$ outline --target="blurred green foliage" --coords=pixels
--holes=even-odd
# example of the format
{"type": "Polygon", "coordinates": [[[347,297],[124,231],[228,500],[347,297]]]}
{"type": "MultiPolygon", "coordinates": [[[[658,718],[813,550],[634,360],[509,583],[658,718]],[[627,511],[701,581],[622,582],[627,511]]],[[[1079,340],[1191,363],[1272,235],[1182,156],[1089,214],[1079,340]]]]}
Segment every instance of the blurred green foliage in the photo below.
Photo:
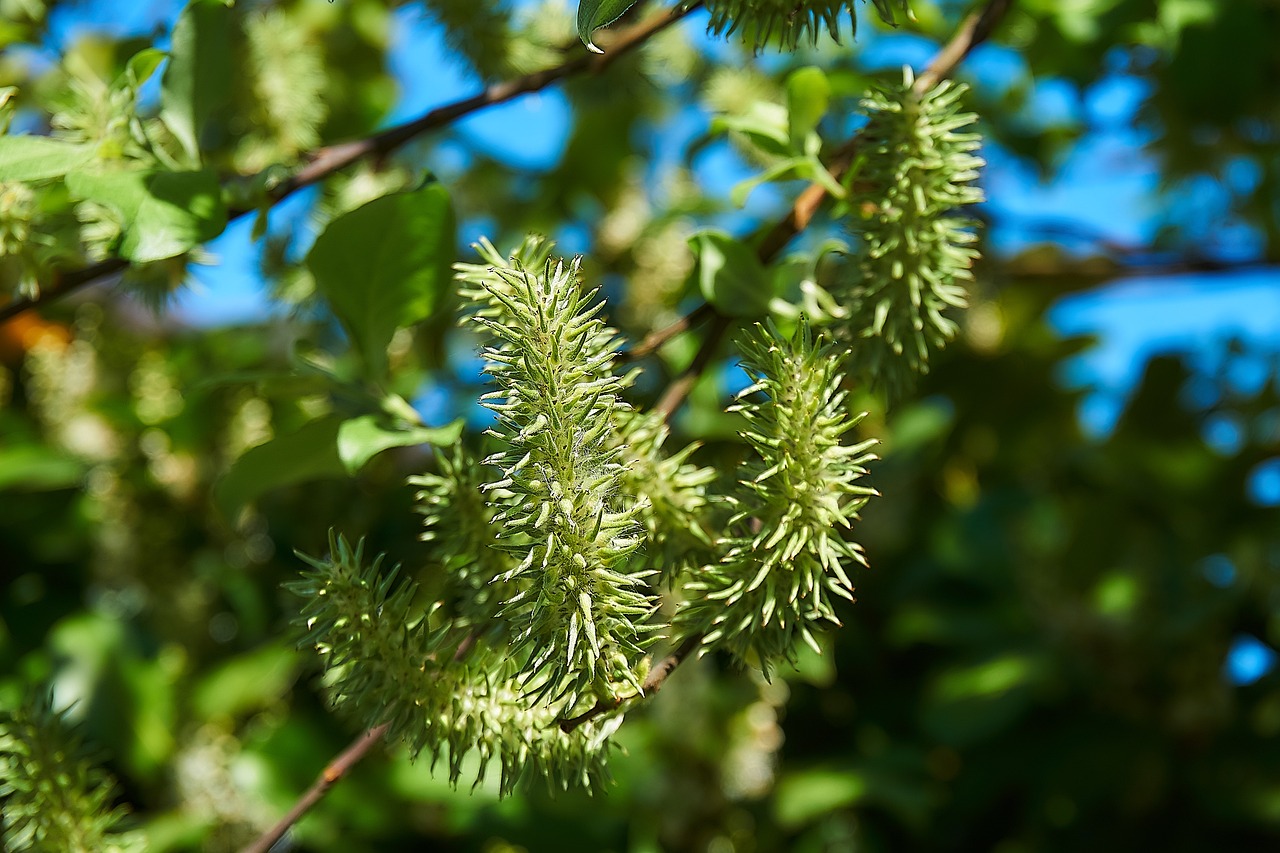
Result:
{"type": "MultiPolygon", "coordinates": [[[[858,603],[835,608],[845,626],[768,682],[715,654],[683,665],[654,701],[628,715],[605,794],[497,796],[497,781],[455,792],[426,757],[413,764],[399,751],[372,754],[295,828],[297,850],[701,851],[1270,849],[1280,835],[1280,675],[1237,687],[1222,675],[1228,648],[1242,634],[1280,643],[1280,533],[1273,510],[1249,501],[1246,476],[1276,452],[1277,378],[1246,395],[1220,377],[1220,404],[1243,418],[1246,439],[1236,452],[1211,450],[1202,438],[1206,412],[1185,406],[1188,367],[1175,358],[1152,360],[1113,434],[1088,439],[1076,424],[1080,396],[1057,383],[1063,361],[1089,343],[1060,340],[1044,319],[1055,299],[1099,283],[1093,269],[1050,251],[1004,258],[987,252],[957,338],[914,391],[892,407],[867,394],[865,432],[885,438],[868,480],[884,497],[867,506],[858,534],[872,568],[855,575],[858,603]],[[1205,561],[1227,557],[1236,570],[1230,583],[1211,583],[1205,561]]],[[[152,850],[235,850],[273,822],[357,732],[330,715],[310,659],[293,649],[297,601],[281,588],[303,568],[291,552],[323,553],[331,526],[386,553],[430,593],[441,584],[405,477],[434,468],[423,435],[398,407],[429,379],[465,402],[479,395],[469,335],[452,328],[453,295],[424,305],[421,291],[399,295],[410,331],[359,326],[361,304],[326,307],[326,246],[301,262],[272,235],[263,268],[289,312],[261,324],[198,330],[103,290],[0,325],[0,705],[15,710],[43,684],[118,782],[126,828],[144,829],[152,850]],[[271,457],[272,439],[331,427],[313,452],[271,457]],[[364,330],[387,343],[362,362],[343,340],[364,330]],[[376,400],[360,372],[380,356],[376,400]],[[334,442],[343,426],[356,437],[343,458],[334,442]]],[[[713,62],[674,29],[601,72],[565,82],[575,120],[559,167],[525,171],[481,152],[456,128],[425,137],[385,161],[358,165],[323,184],[314,217],[322,226],[370,200],[437,192],[417,176],[445,143],[467,150],[466,164],[440,177],[453,204],[415,213],[437,221],[485,217],[504,249],[530,230],[586,232],[586,278],[606,283],[614,325],[634,341],[726,286],[695,274],[688,239],[736,208],[703,192],[689,161],[655,172],[654,125],[692,102],[726,115],[787,103],[790,72],[819,63],[831,81],[827,112],[810,130],[835,143],[872,74],[847,47],[753,62],[753,45],[722,47],[734,62],[713,62]]],[[[0,86],[16,85],[15,116],[66,132],[55,171],[79,167],[79,138],[121,162],[168,158],[202,192],[208,177],[293,165],[313,146],[371,134],[395,100],[385,61],[394,19],[376,0],[269,4],[197,3],[198,27],[233,59],[213,76],[170,62],[162,73],[167,107],[188,117],[162,127],[152,106],[126,127],[151,40],[83,34],[46,66],[0,54],[0,86]]],[[[1259,179],[1229,197],[1229,217],[1258,230],[1261,258],[1276,260],[1280,243],[1277,58],[1280,8],[1266,0],[1022,1],[998,33],[1024,60],[1003,89],[976,87],[970,99],[989,136],[1049,177],[1090,126],[1080,116],[1049,124],[1026,114],[1036,82],[1053,79],[1088,87],[1118,68],[1151,86],[1138,114],[1169,194],[1247,161],[1259,179]]],[[[4,292],[28,292],[52,270],[117,251],[136,259],[131,290],[160,303],[184,278],[221,206],[256,206],[260,185],[179,222],[145,182],[40,199],[1,183],[0,244],[24,247],[0,258],[4,292]],[[147,205],[177,243],[154,253],[118,225],[123,207],[147,205]]],[[[430,2],[462,58],[487,78],[554,64],[576,33],[567,9],[430,2]]],[[[694,462],[731,475],[746,455],[713,368],[672,425],[679,443],[700,439],[694,462]]],[[[0,0],[0,47],[40,44],[53,3],[0,0]]],[[[631,390],[650,404],[693,358],[694,334],[665,346],[631,390]]],[[[1196,255],[1208,225],[1171,203],[1156,248],[1196,255]]],[[[940,42],[952,32],[965,4],[915,2],[913,30],[940,42]]],[[[472,258],[461,246],[412,246],[426,266],[472,258]]],[[[798,302],[797,284],[778,271],[777,293],[798,302]]],[[[384,219],[367,226],[391,243],[403,236],[384,219]]],[[[808,257],[819,285],[836,275],[808,257]]],[[[375,275],[374,257],[342,259],[375,275]]]]}

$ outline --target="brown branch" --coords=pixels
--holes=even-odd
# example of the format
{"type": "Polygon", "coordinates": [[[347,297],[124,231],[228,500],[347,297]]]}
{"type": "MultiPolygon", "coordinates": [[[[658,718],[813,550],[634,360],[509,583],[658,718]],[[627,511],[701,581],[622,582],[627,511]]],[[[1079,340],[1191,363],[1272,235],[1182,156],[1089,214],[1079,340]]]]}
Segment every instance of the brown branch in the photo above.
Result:
{"type": "Polygon", "coordinates": [[[636,345],[618,353],[617,362],[624,363],[641,359],[654,353],[669,340],[701,323],[716,313],[709,303],[703,303],[687,314],[664,328],[652,332],[636,345]]]}
{"type": "Polygon", "coordinates": [[[975,47],[989,38],[995,28],[1014,5],[1015,0],[988,0],[982,9],[968,16],[948,43],[934,58],[914,82],[913,90],[918,96],[930,90],[945,78],[951,76],[955,69],[975,47]]]}
{"type": "Polygon", "coordinates": [[[331,787],[347,775],[351,770],[385,734],[389,724],[383,724],[368,730],[324,768],[310,788],[278,822],[254,841],[242,849],[241,853],[265,853],[313,806],[322,799],[331,787]]]}
{"type": "Polygon", "coordinates": [[[680,645],[652,667],[642,686],[641,693],[618,697],[608,700],[600,700],[590,709],[574,717],[560,720],[559,725],[563,732],[570,733],[582,725],[602,715],[616,710],[626,703],[658,692],[672,673],[702,644],[702,634],[694,634],[685,638],[680,645]]]}
{"type": "Polygon", "coordinates": [[[661,414],[663,420],[670,420],[685,398],[712,361],[722,340],[730,330],[731,322],[725,315],[716,314],[712,324],[689,367],[669,385],[663,396],[655,406],[655,411],[661,414]]]}
{"type": "MultiPolygon", "coordinates": [[[[540,91],[561,80],[582,73],[599,74],[618,59],[702,5],[700,1],[687,5],[678,5],[603,42],[605,54],[592,54],[583,50],[574,57],[556,66],[490,85],[476,95],[436,108],[413,120],[358,140],[323,147],[312,153],[302,167],[268,191],[268,204],[273,206],[296,191],[319,182],[362,159],[384,157],[423,133],[447,126],[465,116],[523,95],[540,91]]],[[[127,267],[129,263],[121,258],[110,260],[57,275],[54,283],[35,297],[12,300],[0,309],[0,323],[25,311],[66,296],[127,267]]],[[[254,212],[248,208],[229,211],[229,220],[254,212]]]]}
{"type": "Polygon", "coordinates": [[[54,285],[42,289],[33,297],[13,300],[0,308],[0,324],[25,311],[44,305],[70,293],[123,271],[129,266],[129,262],[119,258],[111,258],[85,267],[55,275],[54,285]]]}

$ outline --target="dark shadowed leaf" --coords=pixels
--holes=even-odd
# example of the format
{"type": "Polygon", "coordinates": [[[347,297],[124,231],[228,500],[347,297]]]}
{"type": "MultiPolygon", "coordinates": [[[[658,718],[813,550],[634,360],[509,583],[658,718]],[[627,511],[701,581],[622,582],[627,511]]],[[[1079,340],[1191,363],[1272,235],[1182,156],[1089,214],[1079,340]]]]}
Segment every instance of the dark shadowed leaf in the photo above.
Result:
{"type": "Polygon", "coordinates": [[[267,491],[280,487],[316,479],[346,476],[346,469],[338,455],[337,440],[343,418],[329,416],[309,423],[293,433],[281,436],[249,450],[236,461],[215,488],[216,501],[221,510],[229,517],[267,491]]]}
{"type": "Polygon", "coordinates": [[[333,220],[317,240],[307,259],[319,290],[351,338],[371,378],[385,375],[387,363],[386,348],[396,329],[428,318],[442,301],[441,296],[452,283],[451,265],[455,252],[455,220],[448,193],[441,185],[432,183],[413,191],[384,196],[333,220]]]}

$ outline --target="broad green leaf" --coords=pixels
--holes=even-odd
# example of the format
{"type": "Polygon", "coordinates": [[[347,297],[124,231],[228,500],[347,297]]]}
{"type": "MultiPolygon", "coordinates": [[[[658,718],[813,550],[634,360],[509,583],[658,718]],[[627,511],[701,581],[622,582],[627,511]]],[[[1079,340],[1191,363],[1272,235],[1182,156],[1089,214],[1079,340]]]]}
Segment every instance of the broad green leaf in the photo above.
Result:
{"type": "Polygon", "coordinates": [[[462,420],[443,427],[435,428],[420,426],[396,426],[386,418],[371,414],[358,417],[343,422],[337,436],[338,454],[349,474],[356,474],[370,458],[386,449],[430,443],[439,446],[448,445],[456,441],[462,431],[462,420]]]}
{"type": "Polygon", "coordinates": [[[716,231],[703,231],[693,235],[688,239],[698,259],[699,285],[704,298],[722,314],[737,317],[759,317],[767,312],[772,293],[769,276],[753,251],[742,243],[725,233],[716,231]]]}
{"type": "Polygon", "coordinates": [[[94,152],[93,145],[73,143],[41,136],[22,135],[14,136],[0,136],[0,181],[38,181],[62,177],[90,160],[94,152]]]}
{"type": "Polygon", "coordinates": [[[193,162],[200,162],[200,144],[206,129],[230,103],[234,76],[232,38],[232,13],[225,3],[215,0],[193,0],[179,17],[172,34],[170,60],[163,77],[161,99],[161,117],[182,145],[193,162]]]}
{"type": "Polygon", "coordinates": [[[85,465],[74,458],[38,445],[19,445],[9,448],[0,448],[0,489],[45,490],[54,490],[72,487],[78,484],[85,473],[85,465]]]}
{"type": "Polygon", "coordinates": [[[796,150],[804,150],[807,136],[816,129],[819,121],[828,108],[832,88],[823,71],[819,68],[810,66],[796,70],[787,78],[786,89],[788,116],[788,133],[791,144],[796,150]]]}
{"type": "Polygon", "coordinates": [[[122,256],[134,262],[151,262],[175,256],[219,235],[225,227],[227,219],[217,180],[211,170],[184,172],[154,171],[127,171],[100,173],[74,172],[67,175],[67,186],[72,195],[81,199],[92,200],[117,209],[124,219],[124,235],[119,252],[122,256]]]}
{"type": "Polygon", "coordinates": [[[201,720],[231,719],[251,711],[266,707],[280,698],[294,680],[299,661],[297,653],[288,646],[268,645],[231,659],[214,669],[197,684],[191,696],[194,710],[201,720]]]}
{"type": "Polygon", "coordinates": [[[611,24],[635,4],[638,0],[580,0],[577,17],[578,34],[582,42],[590,50],[597,53],[604,53],[591,41],[591,34],[597,29],[611,24]]]}
{"type": "Polygon", "coordinates": [[[238,458],[215,488],[216,501],[221,510],[229,517],[264,493],[276,488],[316,479],[345,477],[347,472],[338,454],[337,439],[343,419],[338,416],[328,416],[309,423],[293,433],[279,437],[251,449],[238,458]]]}
{"type": "Polygon", "coordinates": [[[795,828],[831,811],[845,807],[865,797],[869,792],[869,786],[864,775],[852,769],[843,771],[819,769],[813,769],[785,775],[779,783],[775,796],[775,814],[782,827],[795,828]]]}
{"type": "Polygon", "coordinates": [[[387,365],[386,348],[396,329],[426,319],[442,301],[442,296],[452,284],[451,264],[455,253],[455,219],[448,193],[440,184],[432,183],[413,191],[383,196],[332,221],[316,241],[306,260],[319,290],[349,335],[371,378],[384,377],[387,365]]]}
{"type": "Polygon", "coordinates": [[[778,156],[787,156],[792,153],[788,133],[788,118],[786,108],[779,104],[756,102],[745,112],[738,115],[718,115],[712,119],[710,128],[713,133],[720,133],[729,130],[740,132],[750,137],[751,141],[766,152],[778,156]]]}

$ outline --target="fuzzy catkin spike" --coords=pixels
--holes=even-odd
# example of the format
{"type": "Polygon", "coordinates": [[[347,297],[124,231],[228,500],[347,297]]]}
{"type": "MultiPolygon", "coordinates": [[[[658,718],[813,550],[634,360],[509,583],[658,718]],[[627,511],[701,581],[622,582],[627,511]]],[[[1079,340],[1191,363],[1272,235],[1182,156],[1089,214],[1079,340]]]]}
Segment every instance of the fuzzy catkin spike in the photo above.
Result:
{"type": "Polygon", "coordinates": [[[730,410],[741,412],[749,425],[743,436],[760,457],[742,480],[741,512],[729,524],[741,533],[725,541],[726,556],[685,585],[689,599],[677,620],[686,633],[701,632],[707,648],[723,648],[745,662],[755,655],[766,674],[777,660],[793,660],[798,641],[817,647],[813,632],[825,623],[838,625],[832,595],[853,600],[848,568],[865,563],[860,546],[841,538],[874,490],[857,484],[873,457],[874,440],[844,445],[844,436],[861,420],[847,413],[839,365],[832,346],[816,344],[803,317],[794,337],[782,339],[775,329],[758,329],[740,342],[744,366],[756,381],[730,410]],[[754,402],[760,392],[766,399],[754,402]]]}
{"type": "Polygon", "coordinates": [[[489,630],[503,624],[496,618],[503,602],[516,593],[514,586],[499,579],[517,565],[509,553],[499,548],[498,531],[493,524],[494,508],[485,498],[483,487],[487,480],[485,467],[459,443],[450,453],[438,455],[439,473],[410,477],[409,483],[423,488],[417,495],[426,530],[421,538],[437,543],[437,552],[446,572],[445,596],[456,625],[489,630]]]}
{"type": "Polygon", "coordinates": [[[389,723],[388,740],[402,740],[414,756],[426,749],[433,754],[433,764],[446,755],[450,781],[456,784],[462,774],[464,761],[470,753],[478,756],[477,785],[493,763],[500,767],[500,791],[505,796],[524,778],[541,777],[552,787],[586,787],[589,791],[606,781],[607,739],[622,718],[601,721],[567,735],[555,725],[556,708],[532,705],[521,693],[510,657],[484,646],[473,648],[463,661],[454,659],[467,634],[446,623],[437,629],[430,626],[432,613],[419,613],[413,605],[415,586],[395,583],[395,572],[380,573],[380,558],[367,568],[363,564],[363,544],[352,548],[344,539],[331,537],[329,556],[323,559],[301,557],[313,568],[288,587],[307,600],[297,623],[306,631],[301,644],[313,646],[322,657],[333,704],[368,727],[389,723]]]}
{"type": "Polygon", "coordinates": [[[143,838],[115,832],[125,810],[113,806],[116,785],[105,773],[85,758],[79,738],[68,728],[62,716],[53,710],[47,692],[30,699],[14,713],[0,717],[0,814],[3,818],[3,848],[10,851],[66,851],[70,853],[110,853],[141,849],[143,838]]]}
{"type": "Polygon", "coordinates": [[[710,468],[697,466],[688,461],[699,445],[691,444],[673,455],[666,455],[664,445],[670,432],[661,416],[655,413],[630,413],[622,422],[615,438],[624,460],[623,485],[626,492],[643,497],[639,516],[647,534],[645,553],[657,567],[664,583],[671,584],[709,558],[714,549],[714,539],[708,531],[712,524],[710,519],[711,499],[706,489],[716,478],[716,472],[710,468]]]}
{"type": "Polygon", "coordinates": [[[512,628],[514,652],[527,656],[524,681],[536,695],[565,702],[565,708],[641,689],[637,674],[654,605],[642,584],[643,573],[631,573],[628,562],[642,540],[637,501],[623,494],[620,452],[613,439],[616,422],[631,410],[619,396],[624,383],[609,369],[616,350],[615,334],[595,316],[601,308],[595,291],[584,293],[578,281],[577,263],[550,262],[531,272],[514,260],[473,279],[501,309],[500,322],[490,313],[477,313],[473,320],[498,342],[485,350],[486,368],[499,387],[481,399],[498,417],[497,435],[508,448],[485,461],[502,469],[503,478],[489,487],[512,495],[495,520],[503,527],[503,537],[524,559],[503,579],[523,586],[502,613],[512,628]]]}
{"type": "MultiPolygon", "coordinates": [[[[794,50],[803,40],[815,47],[824,28],[835,42],[839,42],[841,16],[849,20],[851,35],[856,36],[857,25],[855,0],[708,0],[706,5],[710,15],[708,30],[717,35],[730,36],[737,33],[742,41],[751,45],[757,50],[776,37],[780,48],[794,50]]],[[[913,19],[906,0],[872,0],[880,18],[887,24],[896,25],[895,5],[907,19],[913,19]]]]}
{"type": "Polygon", "coordinates": [[[909,386],[914,376],[927,372],[929,356],[955,336],[957,326],[943,312],[966,306],[966,282],[972,279],[971,267],[978,256],[971,221],[955,213],[960,207],[982,201],[982,191],[972,184],[984,162],[973,153],[980,145],[979,134],[962,131],[977,118],[960,107],[966,87],[946,81],[919,97],[912,92],[913,77],[908,69],[901,87],[885,87],[862,101],[871,118],[861,134],[866,158],[856,184],[860,190],[850,204],[866,216],[855,226],[864,244],[839,297],[851,315],[844,326],[851,342],[853,370],[896,395],[909,386]]]}

